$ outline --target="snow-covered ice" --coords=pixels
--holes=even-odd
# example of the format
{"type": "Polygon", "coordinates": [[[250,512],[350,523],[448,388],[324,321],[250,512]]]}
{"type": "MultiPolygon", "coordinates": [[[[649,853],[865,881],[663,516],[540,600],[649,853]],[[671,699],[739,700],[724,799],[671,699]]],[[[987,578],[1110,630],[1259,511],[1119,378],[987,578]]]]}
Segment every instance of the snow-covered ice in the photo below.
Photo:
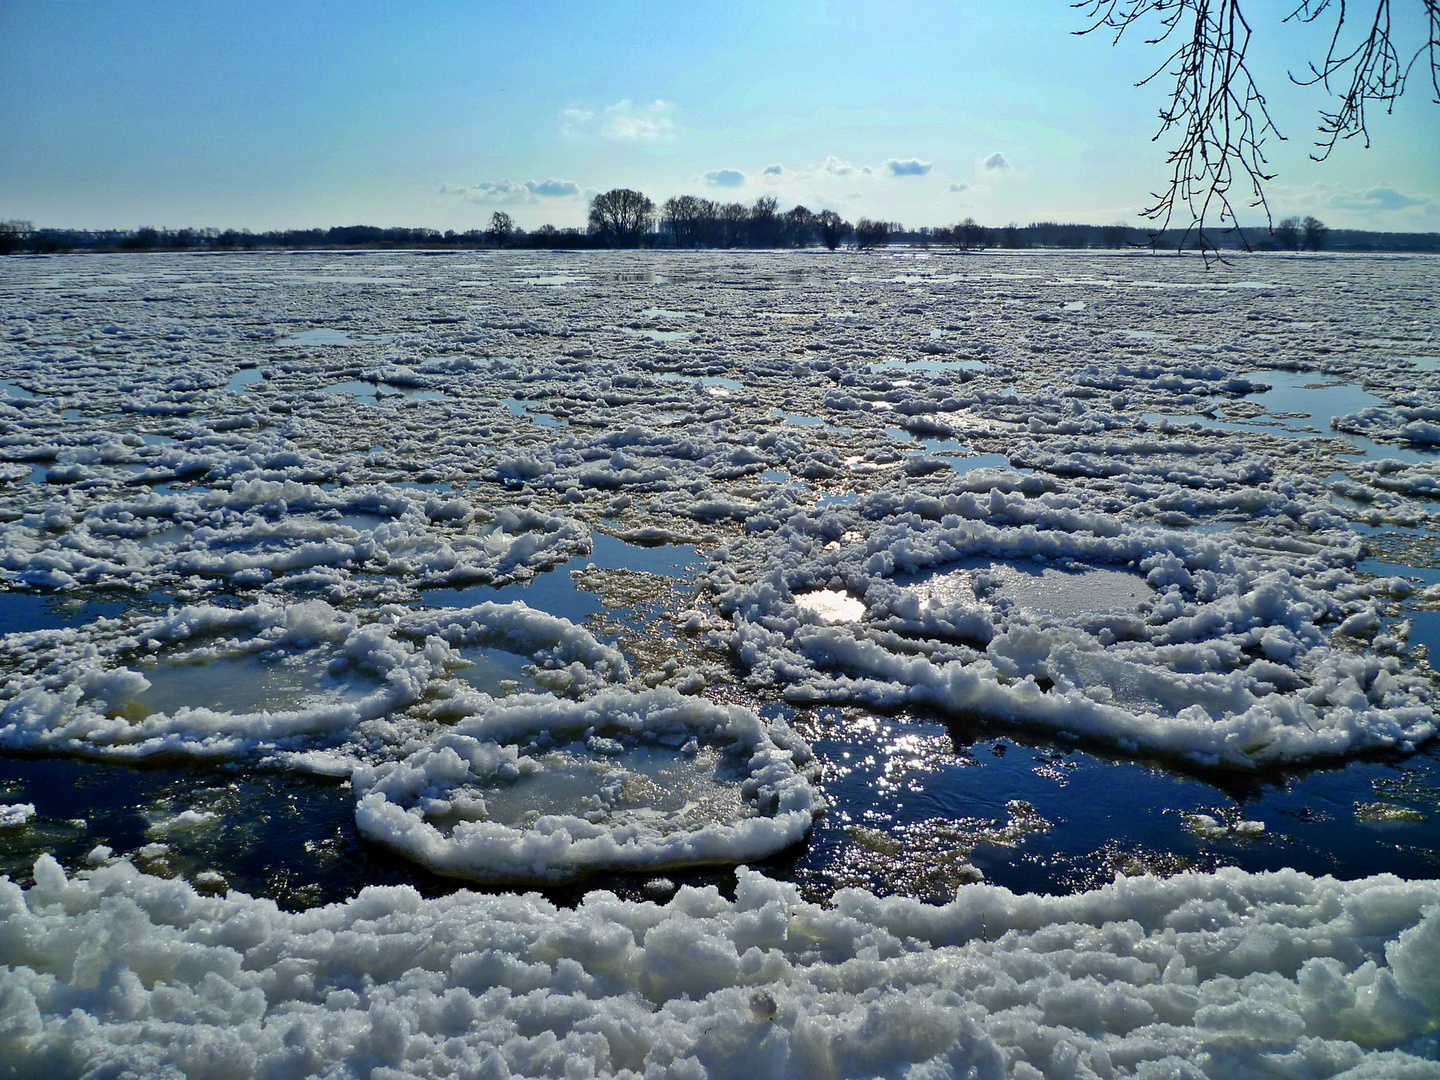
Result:
{"type": "Polygon", "coordinates": [[[742,870],[733,901],[710,889],[683,888],[664,906],[593,892],[574,908],[558,908],[535,894],[489,896],[463,892],[431,901],[404,887],[367,889],[348,902],[291,914],[243,894],[205,895],[181,881],[145,876],[124,860],[71,877],[45,856],[28,891],[0,882],[0,994],[7,1073],[17,1076],[114,1075],[234,1078],[286,1075],[405,1077],[547,1075],[1041,1078],[1118,1076],[1424,1078],[1437,1076],[1435,1032],[1440,1020],[1440,887],[1383,876],[1349,883],[1286,872],[1123,878],[1095,892],[1050,898],[972,884],[943,908],[845,890],[828,909],[802,901],[793,886],[742,870]]]}

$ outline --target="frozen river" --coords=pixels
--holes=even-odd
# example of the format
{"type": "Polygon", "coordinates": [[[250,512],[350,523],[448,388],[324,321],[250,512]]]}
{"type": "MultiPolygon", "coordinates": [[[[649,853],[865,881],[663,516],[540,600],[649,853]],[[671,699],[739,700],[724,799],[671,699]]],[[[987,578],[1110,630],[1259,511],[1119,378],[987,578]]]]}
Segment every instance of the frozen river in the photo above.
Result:
{"type": "MultiPolygon", "coordinates": [[[[0,871],[55,904],[45,933],[80,943],[112,933],[93,897],[126,895],[155,927],[155,956],[237,917],[264,925],[267,955],[300,954],[306,926],[391,916],[353,932],[383,950],[387,934],[431,935],[450,920],[496,936],[483,977],[460,978],[455,957],[358,976],[337,953],[253,1015],[187,1005],[165,1023],[261,1026],[218,1076],[274,1067],[289,1020],[334,999],[333,1059],[441,1076],[505,1040],[427,1019],[423,1000],[499,986],[556,1000],[585,990],[595,1009],[544,1025],[515,1003],[467,1008],[523,1041],[501,1056],[515,1072],[703,1067],[724,1076],[727,1049],[696,1050],[704,1016],[772,1026],[796,1075],[874,1073],[844,1019],[894,996],[892,1062],[926,1063],[927,1075],[1129,1075],[1184,1058],[1221,1077],[1231,1052],[1281,1075],[1337,1076],[1347,1069],[1431,1068],[1440,1013],[1440,868],[1440,769],[1431,653],[1440,646],[1440,261],[1422,257],[1250,257],[1213,268],[1173,256],[892,250],[873,253],[351,253],[73,256],[0,262],[0,664],[0,871]],[[1043,976],[1054,993],[1085,993],[1084,937],[1135,924],[1136,941],[1113,945],[1107,987],[1125,1000],[1089,1019],[1020,989],[1003,1005],[992,939],[1037,956],[1047,933],[1072,953],[1043,976]],[[727,954],[682,978],[646,936],[664,918],[727,954]],[[594,1032],[625,1020],[634,993],[665,1011],[668,1038],[640,1050],[594,1032]],[[354,1018],[387,1002],[426,1047],[377,1050],[354,1018]],[[925,965],[955,947],[980,982],[952,986],[925,965]],[[1199,960],[1251,934],[1273,942],[1254,962],[1199,960]],[[1151,993],[1176,962],[1195,999],[1178,1008],[1151,993]],[[811,947],[763,925],[777,910],[812,927],[811,947]],[[1237,1001],[1256,994],[1295,1023],[1241,1017],[1237,1001]],[[638,948],[627,983],[604,943],[618,934],[638,948]],[[547,953],[547,933],[592,944],[547,953]],[[861,978],[843,964],[900,965],[861,978]],[[569,1048],[541,1052],[541,1027],[569,1048]]],[[[174,1062],[177,1033],[135,1027],[161,1007],[82,994],[161,962],[139,956],[93,977],[39,946],[0,956],[38,1073],[67,1063],[174,1062]],[[96,1018],[84,1034],[61,1029],[71,1007],[96,1018]]],[[[166,976],[188,994],[251,992],[244,972],[206,965],[166,976]]]]}

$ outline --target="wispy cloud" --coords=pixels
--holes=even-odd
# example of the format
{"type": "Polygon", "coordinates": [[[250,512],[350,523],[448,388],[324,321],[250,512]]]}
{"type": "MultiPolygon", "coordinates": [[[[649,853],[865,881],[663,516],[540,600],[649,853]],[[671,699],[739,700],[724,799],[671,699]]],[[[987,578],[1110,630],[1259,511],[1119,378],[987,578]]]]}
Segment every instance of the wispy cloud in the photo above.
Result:
{"type": "Polygon", "coordinates": [[[883,168],[887,170],[892,177],[925,176],[932,171],[932,163],[913,159],[898,160],[894,159],[887,159],[883,164],[883,168]]]}
{"type": "Polygon", "coordinates": [[[997,151],[984,158],[980,163],[981,168],[989,172],[1000,172],[1013,170],[1015,165],[1002,153],[997,151]]]}
{"type": "Polygon", "coordinates": [[[624,141],[667,141],[679,137],[680,129],[673,115],[674,105],[658,99],[649,105],[636,106],[630,99],[625,99],[605,109],[601,132],[606,138],[624,141]]]}
{"type": "Polygon", "coordinates": [[[499,181],[487,181],[466,185],[442,184],[438,193],[476,203],[517,204],[535,203],[548,199],[580,197],[583,193],[582,188],[574,181],[553,179],[516,181],[508,179],[499,181]]]}
{"type": "Polygon", "coordinates": [[[746,180],[746,174],[739,170],[726,168],[712,171],[704,174],[704,181],[711,186],[729,188],[735,188],[743,186],[746,180]]]}
{"type": "Polygon", "coordinates": [[[593,110],[577,107],[571,107],[560,111],[560,130],[563,135],[573,137],[586,134],[590,129],[595,116],[593,110]]]}
{"type": "Polygon", "coordinates": [[[1423,206],[1434,201],[1425,198],[1408,195],[1388,185],[1379,185],[1361,193],[1345,193],[1331,200],[1334,205],[1355,209],[1394,211],[1423,206]]]}
{"type": "Polygon", "coordinates": [[[628,97],[597,111],[586,106],[571,106],[559,113],[559,130],[563,136],[573,138],[599,137],[614,141],[639,143],[672,141],[680,137],[681,129],[675,115],[675,104],[658,99],[648,104],[637,104],[628,97]]]}
{"type": "Polygon", "coordinates": [[[1440,194],[1420,192],[1404,192],[1393,184],[1382,182],[1366,189],[1353,189],[1340,184],[1320,182],[1304,187],[1274,186],[1275,205],[1297,213],[1326,212],[1341,212],[1359,216],[1366,226],[1384,229],[1434,228],[1433,218],[1440,217],[1440,194]]]}
{"type": "Polygon", "coordinates": [[[960,193],[969,190],[970,185],[966,183],[957,181],[950,184],[947,189],[950,193],[960,193]]]}

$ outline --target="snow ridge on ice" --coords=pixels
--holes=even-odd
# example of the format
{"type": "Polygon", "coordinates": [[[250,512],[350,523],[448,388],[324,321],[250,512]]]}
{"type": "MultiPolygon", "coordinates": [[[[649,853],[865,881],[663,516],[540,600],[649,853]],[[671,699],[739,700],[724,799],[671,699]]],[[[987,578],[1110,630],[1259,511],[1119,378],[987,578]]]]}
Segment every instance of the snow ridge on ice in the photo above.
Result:
{"type": "Polygon", "coordinates": [[[803,902],[793,887],[741,869],[735,899],[685,886],[664,906],[592,892],[574,909],[557,908],[536,895],[458,893],[429,901],[406,887],[368,888],[348,902],[291,914],[241,893],[204,896],[181,881],[145,876],[123,861],[69,877],[46,855],[28,892],[0,880],[0,1044],[8,1075],[185,1075],[193,1080],[312,1074],[405,1077],[545,1075],[747,1077],[759,1076],[940,1078],[1179,1076],[1422,1080],[1436,1075],[1434,1033],[1440,1022],[1440,886],[1383,876],[1353,883],[1286,872],[1123,879],[1090,893],[1050,898],[971,884],[944,907],[844,890],[830,909],[803,902]]]}

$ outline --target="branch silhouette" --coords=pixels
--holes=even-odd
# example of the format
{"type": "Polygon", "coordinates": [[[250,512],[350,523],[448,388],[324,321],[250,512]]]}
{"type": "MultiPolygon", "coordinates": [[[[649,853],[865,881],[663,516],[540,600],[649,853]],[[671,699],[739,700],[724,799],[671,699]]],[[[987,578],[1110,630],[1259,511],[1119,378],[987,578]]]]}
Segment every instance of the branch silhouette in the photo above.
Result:
{"type": "MultiPolygon", "coordinates": [[[[1246,61],[1253,31],[1237,0],[1082,0],[1071,5],[1082,12],[1089,25],[1075,33],[1113,32],[1115,42],[1139,23],[1153,21],[1159,28],[1145,43],[1170,49],[1163,62],[1136,85],[1146,85],[1163,77],[1175,80],[1153,141],[1177,131],[1176,145],[1167,154],[1171,180],[1142,213],[1155,224],[1149,238],[1156,247],[1182,210],[1190,213],[1176,245],[1180,250],[1193,239],[1208,262],[1220,253],[1213,228],[1235,233],[1245,251],[1250,245],[1236,218],[1237,202],[1264,212],[1268,224],[1273,223],[1264,185],[1274,179],[1263,147],[1269,135],[1284,141],[1246,61]]],[[[1421,0],[1427,23],[1426,40],[1405,60],[1396,43],[1390,0],[1378,0],[1364,37],[1353,48],[1346,45],[1347,0],[1304,0],[1283,21],[1309,24],[1333,17],[1334,28],[1324,60],[1310,63],[1308,76],[1290,78],[1299,85],[1319,85],[1340,99],[1333,110],[1321,109],[1316,161],[1327,159],[1339,140],[1361,136],[1368,148],[1367,105],[1381,102],[1391,112],[1417,62],[1427,56],[1436,103],[1440,103],[1440,0],[1421,0]],[[1334,87],[1349,81],[1343,95],[1334,87]]]]}

